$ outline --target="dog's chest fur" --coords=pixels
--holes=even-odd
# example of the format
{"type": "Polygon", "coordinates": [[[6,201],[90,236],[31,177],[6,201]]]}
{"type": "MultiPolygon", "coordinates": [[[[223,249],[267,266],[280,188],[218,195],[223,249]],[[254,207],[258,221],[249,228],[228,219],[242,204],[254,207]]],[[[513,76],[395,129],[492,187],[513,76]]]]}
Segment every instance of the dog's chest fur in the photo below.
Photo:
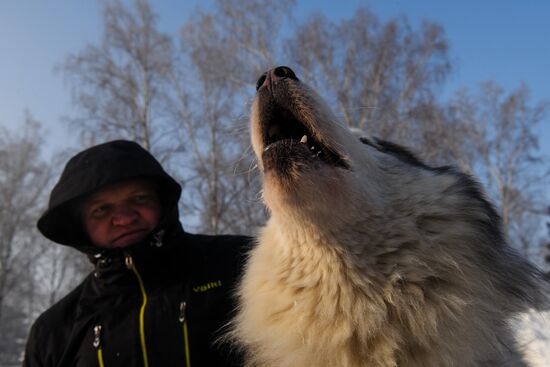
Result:
{"type": "MultiPolygon", "coordinates": [[[[395,366],[477,366],[475,360],[481,356],[473,354],[469,347],[473,341],[479,348],[488,352],[496,346],[483,348],[491,338],[475,331],[477,318],[474,312],[468,311],[469,305],[449,292],[447,300],[444,294],[434,299],[415,283],[403,281],[397,271],[384,280],[367,276],[374,269],[362,268],[334,245],[313,239],[288,237],[277,230],[276,225],[268,224],[259,239],[260,245],[253,251],[241,290],[243,300],[239,325],[242,336],[256,342],[248,346],[253,366],[366,366],[370,367],[395,366]],[[462,315],[460,319],[449,319],[454,313],[462,315]],[[471,318],[466,322],[461,318],[470,314],[471,318]]],[[[484,354],[483,359],[489,361],[492,356],[484,354]]]]}

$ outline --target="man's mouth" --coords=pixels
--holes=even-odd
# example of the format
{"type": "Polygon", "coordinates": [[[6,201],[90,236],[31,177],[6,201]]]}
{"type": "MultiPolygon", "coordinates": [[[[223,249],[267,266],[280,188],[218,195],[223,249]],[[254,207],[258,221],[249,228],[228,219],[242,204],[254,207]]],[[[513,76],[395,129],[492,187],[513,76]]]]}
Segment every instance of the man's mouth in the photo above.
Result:
{"type": "Polygon", "coordinates": [[[129,241],[139,241],[145,237],[148,232],[148,229],[135,229],[137,230],[133,230],[126,232],[125,232],[115,237],[111,242],[114,245],[127,245],[129,241]]]}

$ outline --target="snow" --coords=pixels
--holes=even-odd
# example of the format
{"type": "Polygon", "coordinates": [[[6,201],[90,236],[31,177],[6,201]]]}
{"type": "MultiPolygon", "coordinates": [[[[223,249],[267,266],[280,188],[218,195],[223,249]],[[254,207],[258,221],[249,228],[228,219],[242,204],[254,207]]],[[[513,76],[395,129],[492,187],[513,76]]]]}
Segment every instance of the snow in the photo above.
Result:
{"type": "Polygon", "coordinates": [[[521,315],[515,323],[516,333],[516,337],[519,343],[524,349],[526,359],[530,367],[550,367],[550,309],[549,311],[541,312],[532,311],[521,315]]]}

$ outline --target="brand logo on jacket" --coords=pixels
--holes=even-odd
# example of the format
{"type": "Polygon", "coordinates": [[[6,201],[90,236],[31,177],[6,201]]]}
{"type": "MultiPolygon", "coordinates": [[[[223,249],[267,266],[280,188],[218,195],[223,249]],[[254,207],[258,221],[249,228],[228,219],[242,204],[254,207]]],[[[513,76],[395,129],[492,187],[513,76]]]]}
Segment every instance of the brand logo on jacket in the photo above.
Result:
{"type": "Polygon", "coordinates": [[[221,287],[222,286],[222,282],[221,280],[217,280],[217,281],[208,282],[208,283],[194,287],[193,286],[193,291],[197,293],[202,293],[208,291],[212,289],[221,287]]]}

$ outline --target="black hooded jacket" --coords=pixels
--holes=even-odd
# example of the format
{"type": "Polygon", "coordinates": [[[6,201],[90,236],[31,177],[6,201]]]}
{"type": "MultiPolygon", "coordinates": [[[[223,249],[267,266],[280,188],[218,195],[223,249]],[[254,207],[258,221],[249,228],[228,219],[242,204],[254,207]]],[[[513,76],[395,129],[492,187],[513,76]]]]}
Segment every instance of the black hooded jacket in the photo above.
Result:
{"type": "Polygon", "coordinates": [[[38,228],[47,238],[64,245],[72,246],[89,255],[95,265],[95,270],[74,290],[45,312],[35,321],[28,339],[24,363],[24,367],[106,366],[145,366],[150,367],[173,366],[241,366],[240,356],[223,344],[215,343],[234,308],[232,294],[239,276],[249,239],[241,236],[211,236],[190,234],[183,231],[179,222],[177,205],[181,191],[180,186],[167,174],[153,157],[136,143],[119,140],[95,146],[78,154],[68,162],[60,179],[51,193],[49,207],[38,222],[38,228]],[[144,178],[151,180],[159,191],[163,215],[158,226],[146,240],[122,249],[101,249],[91,244],[75,214],[75,203],[104,186],[123,181],[144,178]]]}

